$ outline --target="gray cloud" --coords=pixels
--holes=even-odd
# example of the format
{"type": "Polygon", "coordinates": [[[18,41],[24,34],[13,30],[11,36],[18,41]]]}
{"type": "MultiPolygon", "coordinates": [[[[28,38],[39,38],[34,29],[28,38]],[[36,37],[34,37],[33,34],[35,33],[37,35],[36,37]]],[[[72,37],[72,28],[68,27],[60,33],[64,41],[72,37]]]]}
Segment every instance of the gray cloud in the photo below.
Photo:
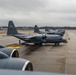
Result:
{"type": "Polygon", "coordinates": [[[76,5],[76,0],[6,0],[8,1],[4,0],[0,0],[0,19],[1,23],[0,21],[0,26],[5,25],[6,25],[9,20],[13,20],[15,23],[15,24],[20,26],[20,25],[24,26],[22,25],[33,26],[36,24],[40,25],[38,26],[44,26],[46,25],[53,26],[51,25],[55,26],[53,25],[58,26],[58,25],[60,26],[71,25],[76,26],[76,7],[75,9],[76,5]]]}

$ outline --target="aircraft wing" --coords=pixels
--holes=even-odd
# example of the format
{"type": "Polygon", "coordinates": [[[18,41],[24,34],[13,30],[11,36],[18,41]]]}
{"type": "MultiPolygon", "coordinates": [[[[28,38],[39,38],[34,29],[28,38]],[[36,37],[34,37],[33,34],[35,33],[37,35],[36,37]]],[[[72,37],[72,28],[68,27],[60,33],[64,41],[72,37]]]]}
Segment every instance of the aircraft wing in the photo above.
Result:
{"type": "Polygon", "coordinates": [[[55,73],[47,73],[43,72],[45,73],[41,72],[36,72],[24,71],[12,70],[2,70],[1,68],[0,73],[0,75],[74,75],[72,74],[67,74],[55,73]]]}

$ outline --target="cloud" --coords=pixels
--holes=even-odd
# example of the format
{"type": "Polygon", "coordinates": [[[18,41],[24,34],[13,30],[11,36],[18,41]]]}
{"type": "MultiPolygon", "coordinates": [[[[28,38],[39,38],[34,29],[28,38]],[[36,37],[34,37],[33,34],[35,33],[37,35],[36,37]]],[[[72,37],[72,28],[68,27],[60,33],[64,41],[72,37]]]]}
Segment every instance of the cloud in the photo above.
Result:
{"type": "Polygon", "coordinates": [[[40,25],[38,26],[43,26],[47,25],[52,26],[52,25],[59,26],[57,25],[62,26],[63,24],[63,26],[67,25],[71,25],[75,26],[76,24],[76,7],[75,9],[76,5],[76,0],[7,0],[9,1],[4,0],[0,0],[0,22],[1,20],[0,25],[3,26],[1,25],[6,25],[9,20],[13,20],[16,24],[16,25],[20,25],[24,26],[22,25],[30,26],[34,26],[36,24],[40,25]]]}

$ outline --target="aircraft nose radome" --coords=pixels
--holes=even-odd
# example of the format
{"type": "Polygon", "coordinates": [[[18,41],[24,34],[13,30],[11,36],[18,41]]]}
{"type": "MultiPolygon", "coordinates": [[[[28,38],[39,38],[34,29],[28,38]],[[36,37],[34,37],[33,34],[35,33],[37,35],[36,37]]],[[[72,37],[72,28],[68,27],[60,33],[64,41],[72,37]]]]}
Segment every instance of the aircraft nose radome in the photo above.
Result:
{"type": "Polygon", "coordinates": [[[68,41],[64,39],[64,43],[67,43],[68,41]]]}

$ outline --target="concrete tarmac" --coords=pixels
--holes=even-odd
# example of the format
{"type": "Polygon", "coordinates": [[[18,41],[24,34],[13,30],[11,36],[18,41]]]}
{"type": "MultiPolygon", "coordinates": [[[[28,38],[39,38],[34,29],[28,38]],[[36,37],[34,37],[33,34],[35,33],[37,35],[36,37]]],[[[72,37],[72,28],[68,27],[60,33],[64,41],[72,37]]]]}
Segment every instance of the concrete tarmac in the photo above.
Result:
{"type": "MultiPolygon", "coordinates": [[[[49,44],[41,46],[37,45],[35,46],[31,45],[33,46],[28,46],[22,45],[20,49],[18,49],[20,54],[20,58],[21,56],[22,58],[30,60],[33,64],[34,68],[34,71],[48,72],[57,73],[73,74],[76,74],[76,30],[67,30],[65,35],[64,38],[66,38],[68,41],[68,43],[64,44],[66,43],[61,43],[60,46],[55,46],[51,44],[49,44]]],[[[4,37],[1,33],[0,37],[0,41],[2,45],[5,45],[17,43],[18,45],[18,39],[13,37],[5,36],[4,37]]],[[[27,31],[27,33],[29,33],[33,34],[33,30],[31,33],[31,31],[27,31]]],[[[25,31],[24,33],[26,33],[25,31]]]]}

